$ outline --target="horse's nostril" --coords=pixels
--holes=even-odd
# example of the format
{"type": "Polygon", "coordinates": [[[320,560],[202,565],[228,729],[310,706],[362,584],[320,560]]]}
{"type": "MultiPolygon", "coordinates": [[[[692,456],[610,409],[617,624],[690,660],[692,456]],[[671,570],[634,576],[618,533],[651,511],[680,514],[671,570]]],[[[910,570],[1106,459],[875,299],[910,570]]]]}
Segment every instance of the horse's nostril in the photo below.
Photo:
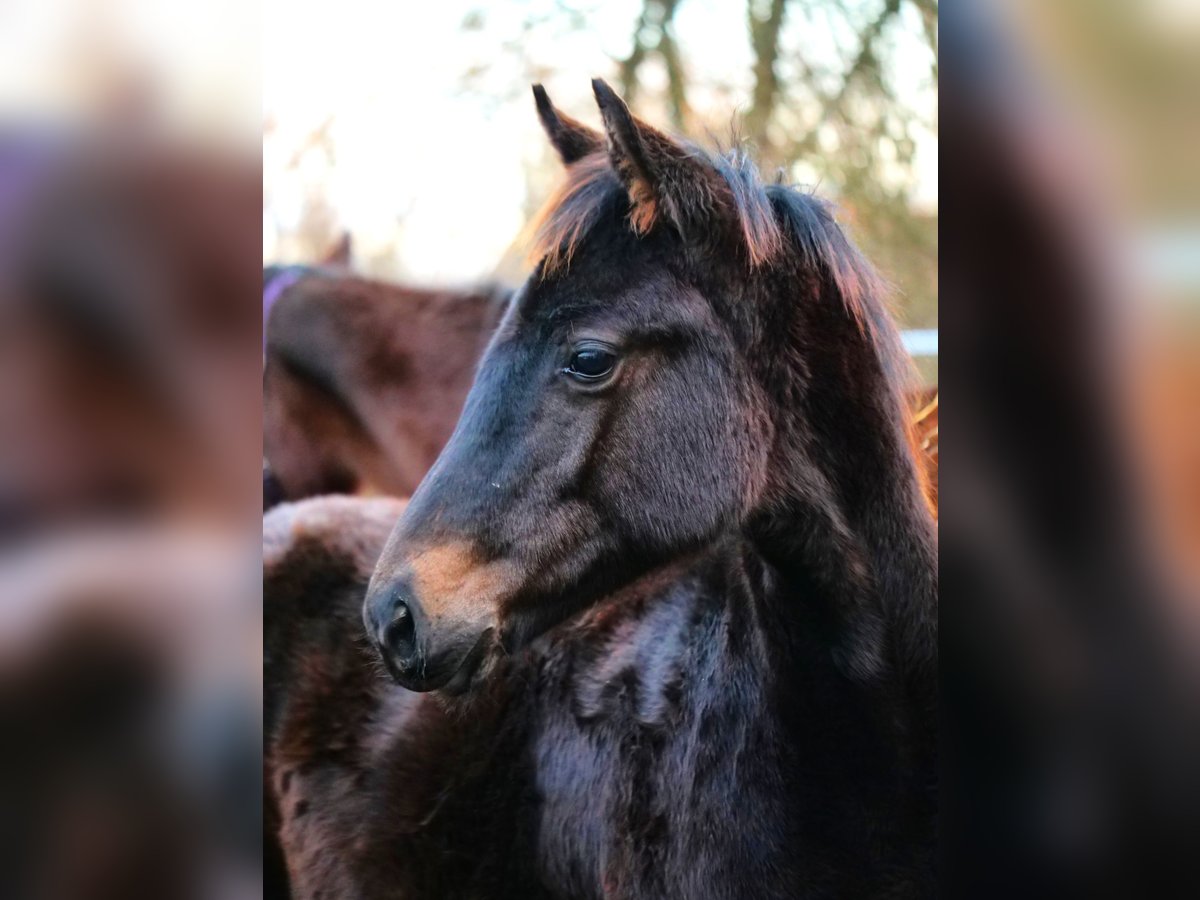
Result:
{"type": "Polygon", "coordinates": [[[391,621],[386,627],[383,636],[383,644],[396,662],[403,665],[409,663],[415,654],[416,647],[413,617],[406,604],[398,602],[391,621]]]}

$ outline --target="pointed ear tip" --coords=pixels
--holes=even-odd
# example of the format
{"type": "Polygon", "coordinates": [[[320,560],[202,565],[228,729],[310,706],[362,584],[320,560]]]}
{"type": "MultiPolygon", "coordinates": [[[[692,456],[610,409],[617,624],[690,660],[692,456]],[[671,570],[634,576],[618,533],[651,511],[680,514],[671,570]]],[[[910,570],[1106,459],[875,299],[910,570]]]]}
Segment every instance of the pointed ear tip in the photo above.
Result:
{"type": "Polygon", "coordinates": [[[617,93],[602,79],[595,78],[592,82],[595,99],[603,117],[607,120],[610,115],[615,114],[619,118],[629,115],[627,106],[617,93]]]}

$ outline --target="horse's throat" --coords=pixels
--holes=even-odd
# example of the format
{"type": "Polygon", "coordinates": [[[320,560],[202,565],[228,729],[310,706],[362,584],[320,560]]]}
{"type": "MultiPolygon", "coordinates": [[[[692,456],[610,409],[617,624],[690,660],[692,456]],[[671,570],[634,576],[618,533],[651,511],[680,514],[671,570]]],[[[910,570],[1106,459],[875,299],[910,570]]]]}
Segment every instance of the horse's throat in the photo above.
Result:
{"type": "Polygon", "coordinates": [[[772,594],[785,621],[795,627],[819,630],[827,638],[831,653],[848,676],[861,681],[875,680],[919,660],[936,660],[937,555],[934,526],[910,471],[892,461],[864,474],[863,480],[876,479],[868,490],[841,491],[836,472],[824,473],[810,467],[790,476],[786,494],[750,521],[747,538],[777,574],[779,589],[772,594]]]}

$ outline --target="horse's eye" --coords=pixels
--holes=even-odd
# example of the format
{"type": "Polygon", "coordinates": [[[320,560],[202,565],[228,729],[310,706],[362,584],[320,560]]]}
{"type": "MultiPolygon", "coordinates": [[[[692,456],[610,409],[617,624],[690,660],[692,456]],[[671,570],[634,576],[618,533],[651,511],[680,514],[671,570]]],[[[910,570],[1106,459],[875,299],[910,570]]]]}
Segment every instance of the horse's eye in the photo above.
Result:
{"type": "Polygon", "coordinates": [[[568,366],[563,372],[580,382],[593,383],[601,380],[610,375],[616,365],[616,357],[614,353],[601,346],[590,345],[576,349],[572,355],[568,366]]]}

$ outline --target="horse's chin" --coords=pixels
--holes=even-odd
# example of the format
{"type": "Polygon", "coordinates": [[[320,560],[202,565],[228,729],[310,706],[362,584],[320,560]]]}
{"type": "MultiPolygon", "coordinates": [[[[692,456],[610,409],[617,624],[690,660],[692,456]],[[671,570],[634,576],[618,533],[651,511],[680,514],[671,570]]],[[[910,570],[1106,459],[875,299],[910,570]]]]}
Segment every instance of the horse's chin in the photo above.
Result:
{"type": "Polygon", "coordinates": [[[439,688],[440,692],[453,697],[463,696],[478,687],[494,669],[497,656],[493,629],[488,629],[482,635],[447,682],[439,688]]]}

